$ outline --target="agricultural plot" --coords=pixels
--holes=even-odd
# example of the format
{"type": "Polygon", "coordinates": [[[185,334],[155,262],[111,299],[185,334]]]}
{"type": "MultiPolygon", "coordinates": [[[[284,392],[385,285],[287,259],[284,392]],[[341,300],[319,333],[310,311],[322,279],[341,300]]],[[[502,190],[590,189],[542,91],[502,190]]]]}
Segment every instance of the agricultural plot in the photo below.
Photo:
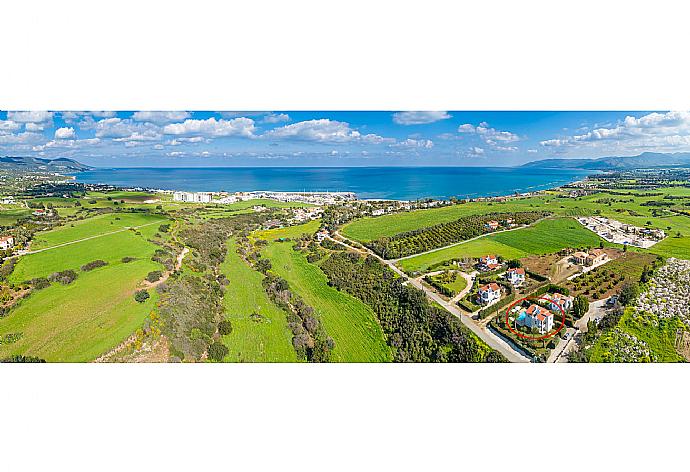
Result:
{"type": "MultiPolygon", "coordinates": [[[[316,311],[328,335],[332,337],[335,343],[332,355],[333,360],[343,362],[387,362],[393,358],[375,314],[370,307],[350,295],[329,286],[327,276],[316,266],[308,263],[305,256],[293,250],[291,243],[271,243],[262,253],[271,260],[274,273],[288,281],[291,289],[316,311]]],[[[283,237],[278,235],[291,233],[271,233],[270,238],[283,237]]]]}
{"type": "Polygon", "coordinates": [[[167,221],[157,218],[154,224],[139,228],[140,236],[130,229],[111,234],[97,233],[99,229],[105,228],[110,229],[110,225],[104,225],[104,220],[98,219],[91,227],[86,219],[79,228],[64,227],[44,234],[48,236],[41,241],[44,247],[53,248],[24,256],[20,258],[9,280],[14,283],[20,283],[38,277],[44,277],[54,272],[69,269],[77,270],[82,265],[97,259],[101,259],[111,264],[117,264],[125,257],[131,257],[148,260],[153,254],[157,247],[147,241],[157,230],[159,225],[167,221]],[[77,240],[84,234],[91,234],[93,238],[54,248],[54,245],[77,240]]]}
{"type": "Polygon", "coordinates": [[[304,234],[312,235],[320,228],[320,220],[314,220],[300,225],[289,226],[281,228],[259,231],[253,233],[255,239],[263,239],[269,241],[273,241],[280,238],[297,238],[304,234]]]}
{"type": "Polygon", "coordinates": [[[157,228],[156,224],[162,224],[167,221],[163,216],[146,213],[109,213],[73,222],[66,225],[47,232],[37,233],[31,244],[31,250],[35,250],[105,234],[110,233],[130,227],[145,228],[142,226],[157,228]]]}
{"type": "Polygon", "coordinates": [[[228,250],[226,258],[221,267],[221,271],[229,280],[223,300],[227,317],[231,322],[233,327],[232,333],[222,337],[222,341],[228,348],[229,352],[225,359],[229,362],[297,362],[297,357],[292,345],[292,334],[287,324],[286,313],[268,299],[261,282],[263,276],[246,265],[236,252],[235,240],[230,239],[227,244],[228,250]]]}
{"type": "Polygon", "coordinates": [[[31,210],[23,208],[12,208],[10,209],[4,209],[0,210],[0,226],[11,226],[15,224],[21,218],[23,218],[31,214],[31,210]]]}
{"type": "Polygon", "coordinates": [[[151,297],[143,303],[137,303],[133,296],[135,290],[150,270],[160,269],[160,265],[147,259],[126,263],[113,264],[80,274],[77,280],[66,286],[56,283],[45,289],[36,291],[24,300],[5,317],[0,319],[0,335],[19,334],[19,339],[14,343],[0,345],[0,358],[18,354],[36,356],[51,362],[84,362],[92,360],[116,346],[141,326],[148,313],[155,307],[157,295],[151,290],[151,297]]]}
{"type": "Polygon", "coordinates": [[[572,218],[555,218],[541,221],[532,227],[518,229],[501,233],[489,234],[478,239],[426,254],[421,255],[399,261],[399,265],[406,273],[425,272],[451,259],[473,258],[488,254],[495,254],[506,259],[513,259],[525,257],[532,254],[545,254],[555,252],[567,247],[598,246],[601,239],[590,231],[584,228],[572,218]]]}

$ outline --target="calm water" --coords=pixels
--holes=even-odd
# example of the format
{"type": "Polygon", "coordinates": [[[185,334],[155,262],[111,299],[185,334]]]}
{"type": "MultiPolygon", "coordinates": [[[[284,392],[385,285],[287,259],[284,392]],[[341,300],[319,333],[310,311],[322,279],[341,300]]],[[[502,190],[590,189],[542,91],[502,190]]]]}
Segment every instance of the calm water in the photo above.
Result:
{"type": "Polygon", "coordinates": [[[547,189],[581,179],[591,172],[567,169],[448,167],[401,167],[297,168],[293,167],[263,168],[133,168],[99,169],[76,174],[77,182],[110,184],[126,187],[141,187],[191,191],[250,191],[261,190],[284,191],[346,191],[355,192],[359,198],[407,200],[430,197],[435,198],[493,196],[547,189]]]}

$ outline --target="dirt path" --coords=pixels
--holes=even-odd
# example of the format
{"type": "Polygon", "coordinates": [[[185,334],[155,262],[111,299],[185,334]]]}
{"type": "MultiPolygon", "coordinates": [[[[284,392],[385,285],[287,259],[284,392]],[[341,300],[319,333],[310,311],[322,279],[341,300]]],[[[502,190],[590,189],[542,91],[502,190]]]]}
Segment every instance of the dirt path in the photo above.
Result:
{"type": "Polygon", "coordinates": [[[156,281],[152,282],[145,280],[142,283],[141,288],[147,289],[154,288],[165,282],[170,276],[174,272],[181,268],[184,257],[189,253],[189,249],[185,246],[180,253],[176,258],[176,262],[172,270],[165,271],[162,275],[161,278],[156,281]]]}

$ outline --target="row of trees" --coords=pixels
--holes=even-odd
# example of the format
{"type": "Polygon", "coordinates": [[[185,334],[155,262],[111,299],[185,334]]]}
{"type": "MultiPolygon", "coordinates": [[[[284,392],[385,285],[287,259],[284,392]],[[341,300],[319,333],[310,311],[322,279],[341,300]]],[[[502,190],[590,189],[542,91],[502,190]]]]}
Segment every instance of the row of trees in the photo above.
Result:
{"type": "Polygon", "coordinates": [[[465,216],[454,221],[398,234],[394,236],[381,238],[366,243],[367,246],[382,257],[387,258],[398,258],[442,247],[478,236],[493,231],[486,225],[490,221],[505,221],[512,218],[512,224],[520,225],[529,224],[548,215],[545,211],[530,211],[529,212],[495,213],[465,216]]]}
{"type": "Polygon", "coordinates": [[[365,258],[354,253],[346,252],[334,253],[320,265],[329,279],[329,284],[360,299],[371,307],[377,315],[379,322],[394,353],[394,361],[401,362],[502,362],[506,360],[494,350],[487,351],[461,324],[459,320],[445,311],[430,304],[423,291],[405,285],[393,272],[371,256],[365,258]]]}

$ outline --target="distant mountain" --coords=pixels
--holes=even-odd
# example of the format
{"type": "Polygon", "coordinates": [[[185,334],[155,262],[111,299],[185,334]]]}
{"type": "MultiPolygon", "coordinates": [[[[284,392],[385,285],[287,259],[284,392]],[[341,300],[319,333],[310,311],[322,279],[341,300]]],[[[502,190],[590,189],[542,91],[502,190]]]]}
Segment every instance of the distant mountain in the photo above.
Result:
{"type": "Polygon", "coordinates": [[[44,171],[62,173],[70,173],[79,172],[92,169],[92,167],[82,164],[72,159],[64,158],[49,159],[30,157],[0,157],[0,169],[26,171],[44,171]]]}
{"type": "Polygon", "coordinates": [[[671,154],[646,152],[636,156],[605,157],[594,159],[548,159],[526,163],[521,167],[560,168],[602,170],[622,170],[644,168],[681,167],[690,167],[690,153],[675,153],[671,154]]]}

